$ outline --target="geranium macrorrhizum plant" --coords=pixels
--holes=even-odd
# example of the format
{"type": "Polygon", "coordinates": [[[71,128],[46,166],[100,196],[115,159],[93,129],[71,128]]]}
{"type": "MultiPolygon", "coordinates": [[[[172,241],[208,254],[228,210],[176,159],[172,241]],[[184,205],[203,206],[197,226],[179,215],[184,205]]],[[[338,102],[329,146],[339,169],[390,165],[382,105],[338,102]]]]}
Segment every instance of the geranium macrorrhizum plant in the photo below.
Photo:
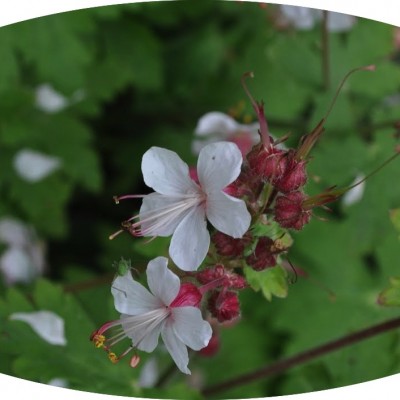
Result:
{"type": "MultiPolygon", "coordinates": [[[[324,124],[336,99],[335,97],[327,114],[311,133],[302,138],[297,148],[287,149],[281,145],[286,138],[275,140],[270,135],[262,104],[254,101],[243,80],[243,85],[258,117],[260,141],[244,157],[236,144],[228,141],[208,144],[200,150],[196,174],[190,173],[189,166],[174,152],[154,146],[143,155],[142,170],[145,183],[155,191],[147,195],[127,195],[114,198],[118,202],[130,198],[144,198],[139,214],[123,222],[121,229],[109,238],[126,231],[134,237],[172,236],[169,249],[170,258],[182,272],[179,276],[168,269],[166,257],[158,257],[148,263],[147,279],[150,292],[132,278],[130,268],[124,268],[112,285],[115,307],[122,317],[118,320],[106,323],[92,334],[91,338],[97,347],[104,349],[113,363],[134,350],[129,364],[134,367],[141,361],[135,349],[151,352],[156,348],[160,334],[168,351],[181,371],[189,375],[187,347],[205,354],[213,354],[218,346],[217,332],[213,332],[210,322],[214,324],[235,320],[241,313],[237,291],[250,287],[246,270],[261,271],[273,267],[285,269],[283,260],[293,242],[288,230],[300,230],[310,221],[314,207],[324,207],[360,183],[342,189],[330,188],[317,195],[307,196],[303,190],[308,178],[306,169],[309,153],[324,131],[324,124]],[[132,343],[119,356],[112,350],[113,346],[128,337],[132,343]],[[207,221],[211,224],[211,236],[208,230],[207,221]]],[[[374,65],[353,70],[345,77],[338,91],[350,74],[358,70],[374,70],[374,65]]],[[[399,155],[397,151],[384,165],[399,155]]]]}

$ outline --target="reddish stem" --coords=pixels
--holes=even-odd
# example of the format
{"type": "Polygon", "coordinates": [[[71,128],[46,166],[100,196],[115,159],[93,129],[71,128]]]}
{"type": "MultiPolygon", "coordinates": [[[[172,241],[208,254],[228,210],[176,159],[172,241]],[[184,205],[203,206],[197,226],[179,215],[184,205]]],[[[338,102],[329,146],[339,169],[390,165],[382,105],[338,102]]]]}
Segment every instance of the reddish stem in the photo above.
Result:
{"type": "Polygon", "coordinates": [[[253,78],[254,76],[253,72],[248,72],[243,75],[241,81],[245,92],[249,98],[258,118],[260,126],[259,132],[261,137],[261,140],[265,148],[270,147],[271,143],[268,126],[265,116],[264,111],[264,107],[263,103],[257,103],[254,99],[247,87],[246,82],[245,84],[245,79],[249,77],[253,78]]]}
{"type": "Polygon", "coordinates": [[[316,358],[356,343],[400,327],[400,318],[396,318],[359,331],[305,351],[291,357],[279,361],[271,365],[268,365],[250,372],[205,388],[201,393],[208,398],[208,397],[222,391],[235,387],[247,384],[260,379],[269,377],[308,362],[316,358]]]}

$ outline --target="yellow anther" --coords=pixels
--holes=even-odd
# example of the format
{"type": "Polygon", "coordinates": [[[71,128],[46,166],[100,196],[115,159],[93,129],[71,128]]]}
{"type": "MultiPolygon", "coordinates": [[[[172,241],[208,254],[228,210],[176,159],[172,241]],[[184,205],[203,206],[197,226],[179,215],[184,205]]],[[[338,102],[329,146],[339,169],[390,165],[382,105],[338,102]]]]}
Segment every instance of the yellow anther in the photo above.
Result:
{"type": "Polygon", "coordinates": [[[112,363],[116,363],[118,362],[118,358],[116,354],[112,352],[109,352],[108,355],[109,358],[112,363]]]}
{"type": "Polygon", "coordinates": [[[106,339],[104,335],[96,335],[93,337],[93,341],[94,343],[96,348],[100,348],[103,347],[104,343],[106,339]]]}

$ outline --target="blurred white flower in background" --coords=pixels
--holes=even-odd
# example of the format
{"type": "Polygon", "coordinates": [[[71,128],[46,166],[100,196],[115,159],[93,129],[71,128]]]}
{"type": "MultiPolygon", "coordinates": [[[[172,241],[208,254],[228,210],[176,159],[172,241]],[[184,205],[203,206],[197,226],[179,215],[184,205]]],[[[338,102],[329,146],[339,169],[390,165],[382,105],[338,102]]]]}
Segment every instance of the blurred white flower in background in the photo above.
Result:
{"type": "Polygon", "coordinates": [[[144,364],[140,372],[139,378],[138,381],[138,386],[142,388],[148,388],[155,387],[153,386],[157,383],[159,376],[159,369],[158,364],[156,358],[152,357],[151,356],[144,364]]]}
{"type": "MultiPolygon", "coordinates": [[[[365,181],[363,181],[363,182],[353,188],[344,194],[342,198],[342,204],[347,207],[352,205],[360,201],[361,201],[362,198],[364,194],[365,188],[365,181]]],[[[361,181],[365,178],[365,174],[360,173],[356,177],[350,186],[356,184],[361,181]]]]}
{"type": "Polygon", "coordinates": [[[17,220],[6,217],[0,220],[0,243],[5,244],[7,248],[2,253],[0,257],[0,270],[4,277],[4,281],[8,286],[16,283],[28,283],[37,277],[43,274],[45,267],[45,246],[43,242],[39,240],[35,231],[17,220]]]}
{"type": "Polygon", "coordinates": [[[50,385],[63,388],[68,388],[69,386],[68,382],[66,379],[62,378],[53,378],[46,384],[50,385]]]}
{"type": "Polygon", "coordinates": [[[40,310],[42,311],[26,312],[17,312],[10,315],[9,319],[11,320],[22,321],[28,324],[37,335],[47,342],[53,345],[66,346],[67,342],[64,329],[64,320],[58,315],[50,311],[40,310]]]}
{"type": "Polygon", "coordinates": [[[38,109],[47,113],[56,113],[63,110],[72,104],[76,103],[80,101],[84,98],[85,94],[83,89],[79,89],[74,92],[70,98],[68,98],[54,89],[49,83],[45,83],[38,86],[35,90],[35,104],[38,109]]]}
{"type": "MultiPolygon", "coordinates": [[[[284,5],[280,5],[281,19],[281,23],[289,24],[300,30],[310,30],[314,28],[316,24],[322,20],[323,16],[323,11],[321,10],[303,7],[284,5]]],[[[328,11],[327,28],[330,32],[345,32],[350,30],[356,22],[356,17],[350,15],[328,11]]]]}
{"type": "Polygon", "coordinates": [[[61,164],[61,160],[57,157],[47,155],[31,149],[22,149],[15,154],[13,161],[13,166],[19,177],[29,182],[34,183],[39,181],[45,178],[59,168],[61,164]]]}
{"type": "Polygon", "coordinates": [[[194,154],[199,154],[200,150],[208,144],[221,141],[231,141],[237,145],[243,155],[247,154],[254,145],[260,141],[260,135],[258,134],[259,124],[258,122],[250,124],[241,124],[228,115],[221,112],[209,112],[202,116],[199,120],[195,129],[196,138],[192,141],[192,150],[194,154]]]}

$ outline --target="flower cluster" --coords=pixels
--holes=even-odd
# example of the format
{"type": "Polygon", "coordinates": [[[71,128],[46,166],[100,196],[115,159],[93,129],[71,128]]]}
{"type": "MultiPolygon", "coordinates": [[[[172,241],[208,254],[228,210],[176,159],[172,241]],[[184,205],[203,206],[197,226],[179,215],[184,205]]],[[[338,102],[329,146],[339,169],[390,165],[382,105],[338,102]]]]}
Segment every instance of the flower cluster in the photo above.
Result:
{"type": "Polygon", "coordinates": [[[122,199],[142,198],[142,205],[138,214],[123,222],[121,229],[110,237],[126,232],[135,237],[171,237],[168,255],[179,271],[177,275],[168,268],[168,258],[158,256],[147,265],[147,280],[150,292],[133,279],[129,268],[122,268],[112,285],[115,307],[121,315],[120,319],[106,323],[90,336],[96,347],[105,349],[111,361],[116,362],[133,351],[130,364],[134,368],[140,360],[137,350],[151,352],[157,347],[159,335],[179,369],[189,374],[187,347],[206,355],[213,355],[219,348],[219,325],[231,324],[240,317],[239,292],[252,285],[247,278],[270,268],[285,269],[284,258],[293,242],[289,232],[301,230],[310,221],[314,207],[323,207],[357,186],[360,182],[343,189],[330,188],[315,196],[308,196],[304,191],[308,178],[306,167],[309,160],[309,153],[321,136],[328,113],[311,133],[302,137],[297,148],[287,148],[281,145],[285,138],[276,141],[270,134],[262,105],[254,101],[243,81],[244,87],[258,117],[258,141],[250,150],[242,151],[235,142],[238,131],[252,132],[247,127],[233,123],[231,119],[220,113],[211,113],[201,119],[197,131],[202,132],[217,131],[215,122],[219,120],[226,141],[216,142],[210,141],[199,150],[196,174],[191,173],[189,167],[176,153],[166,149],[153,147],[144,154],[141,164],[144,182],[155,191],[146,195],[129,195],[114,197],[117,203],[122,199]],[[130,338],[130,345],[117,355],[113,349],[124,338],[130,338]]]}

